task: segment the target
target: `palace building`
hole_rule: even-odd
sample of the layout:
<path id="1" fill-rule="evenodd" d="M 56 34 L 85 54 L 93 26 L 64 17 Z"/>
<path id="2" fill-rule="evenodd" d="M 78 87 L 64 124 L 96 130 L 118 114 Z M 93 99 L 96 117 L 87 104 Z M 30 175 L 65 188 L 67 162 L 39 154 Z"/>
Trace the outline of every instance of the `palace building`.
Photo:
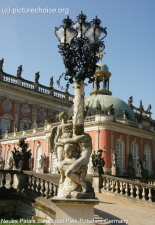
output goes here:
<path id="1" fill-rule="evenodd" d="M 109 86 L 111 75 L 108 66 L 101 61 L 98 65 L 96 72 L 94 76 L 93 88 L 89 96 L 85 98 L 85 132 L 91 134 L 93 147 L 92 151 L 103 150 L 102 155 L 105 161 L 104 174 L 121 175 L 135 175 L 138 173 L 137 162 L 139 158 L 147 176 L 151 176 L 155 175 L 155 121 L 151 117 L 151 104 L 145 111 L 141 100 L 139 107 L 134 107 L 132 95 L 129 99 L 127 103 L 113 96 Z M 50 139 L 52 128 L 61 123 L 57 120 L 56 115 L 63 111 L 68 112 L 69 117 L 72 118 L 72 112 L 73 96 L 68 93 L 68 88 L 64 93 L 53 88 L 53 83 L 52 79 L 49 87 L 40 85 L 36 76 L 34 82 L 26 80 L 17 73 L 17 76 L 13 76 L 6 73 L 1 69 L 0 74 L 0 86 L 1 90 L 0 95 L 0 118 L 1 136 L 0 155 L 3 159 L 3 169 L 14 169 L 10 165 L 9 161 L 14 147 L 19 148 L 18 143 L 19 139 L 25 137 L 32 154 L 30 165 L 31 171 L 39 172 L 41 156 L 46 155 L 45 173 L 58 173 L 57 168 L 57 159 L 55 153 L 51 152 Z M 116 173 L 111 172 L 114 166 L 113 156 L 116 152 Z M 93 168 L 91 158 L 88 167 L 88 173 L 93 173 Z"/>

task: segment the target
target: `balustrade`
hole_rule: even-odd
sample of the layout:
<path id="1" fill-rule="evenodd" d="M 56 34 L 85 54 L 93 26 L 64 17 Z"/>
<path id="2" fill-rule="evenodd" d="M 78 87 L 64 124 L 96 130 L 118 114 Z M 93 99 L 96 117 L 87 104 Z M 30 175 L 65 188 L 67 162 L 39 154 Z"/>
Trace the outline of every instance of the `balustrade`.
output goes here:
<path id="1" fill-rule="evenodd" d="M 103 181 L 103 189 L 102 187 L 101 192 L 104 191 L 108 191 L 133 198 L 136 198 L 141 200 L 150 201 L 155 201 L 155 185 L 152 185 L 134 181 L 129 180 L 111 176 L 106 175 L 102 175 Z"/>
<path id="2" fill-rule="evenodd" d="M 21 171 L 21 172 L 17 170 L 0 170 L 0 193 L 5 190 L 8 189 L 17 191 L 17 192 L 22 190 L 20 189 L 23 189 L 28 190 L 44 197 L 49 198 L 57 195 L 58 189 L 58 185 L 47 179 L 39 176 L 39 174 L 30 172 L 31 171 Z M 23 183 L 23 179 L 20 179 L 20 176 L 26 176 L 26 180 L 25 185 L 24 187 L 22 183 L 21 185 L 20 182 Z M 17 174 L 18 179 L 14 178 Z"/>

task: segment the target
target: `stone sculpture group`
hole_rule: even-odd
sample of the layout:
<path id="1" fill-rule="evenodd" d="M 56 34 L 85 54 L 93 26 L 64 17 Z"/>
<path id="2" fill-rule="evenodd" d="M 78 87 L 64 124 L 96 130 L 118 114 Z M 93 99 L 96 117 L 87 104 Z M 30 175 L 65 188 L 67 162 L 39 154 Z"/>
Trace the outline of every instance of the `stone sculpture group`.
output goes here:
<path id="1" fill-rule="evenodd" d="M 85 177 L 87 173 L 87 164 L 88 166 L 90 156 L 92 152 L 92 143 L 91 138 L 89 134 L 84 133 L 84 128 L 82 124 L 75 124 L 74 127 L 71 123 L 67 123 L 68 116 L 65 112 L 59 113 L 59 119 L 61 123 L 58 127 L 54 127 L 51 134 L 51 146 L 52 152 L 54 151 L 58 159 L 58 168 L 60 172 L 61 176 L 59 184 L 59 189 L 57 197 L 66 198 L 78 198 L 76 199 L 85 198 L 94 198 L 94 191 L 89 182 L 85 181 Z"/>

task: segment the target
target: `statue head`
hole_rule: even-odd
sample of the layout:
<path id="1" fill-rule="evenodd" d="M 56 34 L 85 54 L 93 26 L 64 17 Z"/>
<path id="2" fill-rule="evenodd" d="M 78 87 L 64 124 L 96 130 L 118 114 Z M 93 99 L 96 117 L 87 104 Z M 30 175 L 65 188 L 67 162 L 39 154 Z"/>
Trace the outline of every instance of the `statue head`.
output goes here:
<path id="1" fill-rule="evenodd" d="M 68 119 L 68 116 L 66 112 L 61 112 L 58 117 L 61 122 L 64 118 L 64 122 L 66 123 Z"/>

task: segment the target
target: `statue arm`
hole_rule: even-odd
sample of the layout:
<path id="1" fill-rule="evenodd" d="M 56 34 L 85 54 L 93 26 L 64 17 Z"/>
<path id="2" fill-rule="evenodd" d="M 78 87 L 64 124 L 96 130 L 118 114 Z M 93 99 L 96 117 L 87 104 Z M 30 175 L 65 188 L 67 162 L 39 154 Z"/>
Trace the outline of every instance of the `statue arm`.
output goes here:
<path id="1" fill-rule="evenodd" d="M 62 144 L 70 143 L 74 143 L 72 144 L 79 142 L 85 138 L 85 136 L 83 135 L 79 135 L 81 136 L 77 136 L 72 138 L 67 139 L 63 139 L 59 140 Z"/>

